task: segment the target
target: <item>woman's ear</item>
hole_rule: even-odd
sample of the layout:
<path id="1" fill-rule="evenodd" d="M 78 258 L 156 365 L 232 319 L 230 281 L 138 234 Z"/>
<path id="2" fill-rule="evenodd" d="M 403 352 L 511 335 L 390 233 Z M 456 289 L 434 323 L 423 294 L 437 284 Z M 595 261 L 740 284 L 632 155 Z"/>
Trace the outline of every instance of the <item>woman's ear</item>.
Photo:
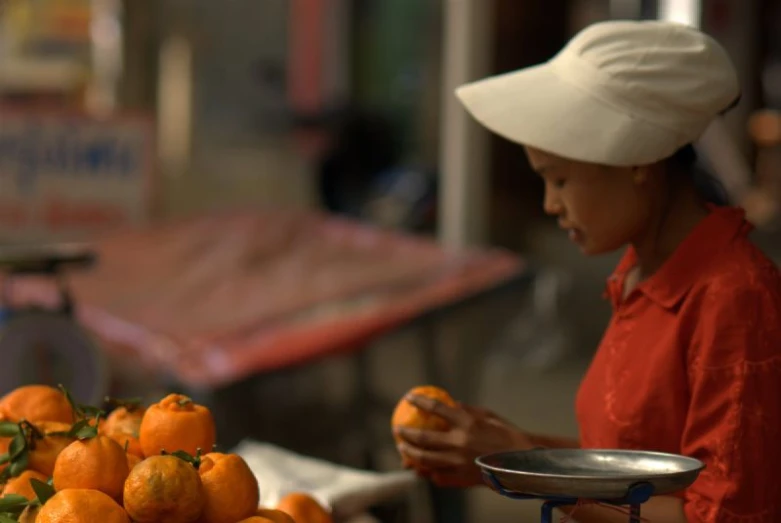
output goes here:
<path id="1" fill-rule="evenodd" d="M 640 185 L 644 184 L 648 179 L 648 171 L 647 167 L 632 167 L 633 176 L 633 180 L 635 184 Z"/>

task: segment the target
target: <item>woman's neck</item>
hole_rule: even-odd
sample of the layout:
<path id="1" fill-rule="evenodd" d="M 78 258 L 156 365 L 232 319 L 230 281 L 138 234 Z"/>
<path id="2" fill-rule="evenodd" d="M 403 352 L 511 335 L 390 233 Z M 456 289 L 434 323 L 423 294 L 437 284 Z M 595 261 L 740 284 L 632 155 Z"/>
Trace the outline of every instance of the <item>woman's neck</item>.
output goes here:
<path id="1" fill-rule="evenodd" d="M 709 212 L 705 203 L 697 194 L 694 188 L 685 187 L 678 191 L 665 204 L 660 206 L 645 233 L 632 243 L 638 258 L 637 270 L 640 282 L 649 277 L 657 271 L 702 219 L 706 217 Z"/>

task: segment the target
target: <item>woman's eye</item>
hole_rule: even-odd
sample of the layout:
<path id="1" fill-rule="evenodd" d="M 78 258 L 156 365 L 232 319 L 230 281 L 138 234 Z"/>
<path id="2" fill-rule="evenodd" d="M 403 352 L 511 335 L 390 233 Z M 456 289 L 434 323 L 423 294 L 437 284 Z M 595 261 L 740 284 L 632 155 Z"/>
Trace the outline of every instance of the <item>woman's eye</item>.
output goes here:
<path id="1" fill-rule="evenodd" d="M 553 181 L 553 183 L 554 187 L 559 188 L 563 188 L 566 182 L 566 180 L 562 179 L 557 179 Z"/>

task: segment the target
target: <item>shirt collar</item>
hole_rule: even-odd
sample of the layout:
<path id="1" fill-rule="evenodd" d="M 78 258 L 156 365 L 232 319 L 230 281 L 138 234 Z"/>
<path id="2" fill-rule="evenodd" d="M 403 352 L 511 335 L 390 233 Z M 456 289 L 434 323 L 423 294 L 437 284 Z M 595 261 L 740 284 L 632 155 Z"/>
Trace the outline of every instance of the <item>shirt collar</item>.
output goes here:
<path id="1" fill-rule="evenodd" d="M 666 308 L 674 308 L 688 292 L 692 285 L 702 273 L 705 266 L 737 237 L 746 237 L 753 228 L 745 219 L 745 212 L 741 209 L 733 207 L 717 207 L 713 206 L 709 215 L 698 224 L 654 275 L 638 285 L 637 289 L 653 301 Z M 615 307 L 620 302 L 626 275 L 636 264 L 638 255 L 630 245 L 608 282 L 606 294 Z"/>

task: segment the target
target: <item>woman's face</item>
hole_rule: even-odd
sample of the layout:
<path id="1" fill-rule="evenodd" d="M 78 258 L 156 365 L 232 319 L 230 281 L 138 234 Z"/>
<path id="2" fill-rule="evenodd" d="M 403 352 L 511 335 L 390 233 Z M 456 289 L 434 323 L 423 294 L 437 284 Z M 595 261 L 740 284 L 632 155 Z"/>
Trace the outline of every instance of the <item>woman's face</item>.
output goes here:
<path id="1" fill-rule="evenodd" d="M 647 168 L 626 168 L 610 167 L 569 160 L 526 146 L 526 153 L 532 167 L 543 179 L 545 186 L 544 211 L 548 214 L 557 217 L 560 227 L 568 232 L 570 238 L 587 255 L 601 254 L 616 250 L 638 238 L 642 234 L 649 220 L 651 204 L 646 183 L 649 173 Z"/>

